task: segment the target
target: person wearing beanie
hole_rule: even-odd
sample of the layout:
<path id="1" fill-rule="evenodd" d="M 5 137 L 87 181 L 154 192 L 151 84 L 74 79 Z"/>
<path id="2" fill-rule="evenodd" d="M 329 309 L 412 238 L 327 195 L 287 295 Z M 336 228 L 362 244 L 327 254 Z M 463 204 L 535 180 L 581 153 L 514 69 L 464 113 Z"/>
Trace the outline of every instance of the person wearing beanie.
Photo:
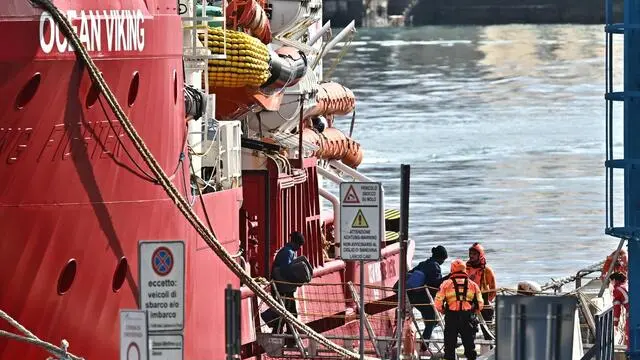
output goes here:
<path id="1" fill-rule="evenodd" d="M 283 300 L 285 308 L 293 315 L 297 317 L 297 308 L 294 297 L 295 289 L 289 284 L 292 270 L 291 266 L 297 256 L 296 253 L 303 247 L 305 240 L 303 234 L 297 231 L 290 233 L 290 240 L 286 245 L 279 249 L 272 264 L 272 274 L 273 280 L 277 281 L 275 285 L 278 289 L 279 294 Z M 282 334 L 286 322 L 281 318 L 276 324 L 274 331 L 275 334 Z M 284 345 L 291 347 L 295 346 L 295 342 L 293 338 L 287 338 Z M 293 335 L 291 327 L 287 323 L 287 329 L 286 334 Z M 275 292 L 271 295 L 275 296 Z"/>
<path id="2" fill-rule="evenodd" d="M 448 257 L 447 251 L 444 246 L 440 245 L 431 249 L 432 256 L 426 260 L 422 261 L 409 272 L 407 278 L 407 294 L 410 302 L 421 314 L 425 325 L 422 336 L 426 340 L 430 339 L 434 328 L 436 324 L 436 313 L 434 307 L 426 293 L 427 289 L 430 293 L 432 298 L 434 298 L 442 282 L 447 279 L 442 276 L 441 266 Z M 426 351 L 425 344 L 422 344 L 422 351 Z"/>

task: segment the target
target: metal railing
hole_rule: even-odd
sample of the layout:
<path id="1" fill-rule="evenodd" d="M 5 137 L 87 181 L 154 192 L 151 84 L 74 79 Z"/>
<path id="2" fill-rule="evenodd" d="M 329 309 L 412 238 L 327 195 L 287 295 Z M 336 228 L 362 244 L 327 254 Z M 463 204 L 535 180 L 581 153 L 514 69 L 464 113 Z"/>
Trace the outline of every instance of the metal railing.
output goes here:
<path id="1" fill-rule="evenodd" d="M 597 360 L 613 360 L 615 347 L 614 340 L 613 311 L 613 307 L 610 307 L 595 315 L 596 340 L 592 347 L 591 347 L 580 360 L 587 360 L 595 358 Z"/>

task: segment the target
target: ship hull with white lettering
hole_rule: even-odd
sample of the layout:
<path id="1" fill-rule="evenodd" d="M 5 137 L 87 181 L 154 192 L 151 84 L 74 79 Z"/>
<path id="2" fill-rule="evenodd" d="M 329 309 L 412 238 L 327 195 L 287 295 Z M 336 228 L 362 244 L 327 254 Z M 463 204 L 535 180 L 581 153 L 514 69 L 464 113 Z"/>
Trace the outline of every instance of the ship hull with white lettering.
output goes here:
<path id="1" fill-rule="evenodd" d="M 117 359 L 121 349 L 119 315 L 121 309 L 146 309 L 149 323 L 168 323 L 173 332 L 183 336 L 184 359 L 222 359 L 225 353 L 224 332 L 224 288 L 229 284 L 242 290 L 242 358 L 257 358 L 264 352 L 258 344 L 260 303 L 197 234 L 157 182 L 97 87 L 92 85 L 87 69 L 52 16 L 27 0 L 7 0 L 0 4 L 0 59 L 0 286 L 0 308 L 40 338 L 57 345 L 64 338 L 70 343 L 69 351 L 87 359 Z M 342 283 L 357 279 L 357 266 L 324 255 L 322 241 L 332 229 L 333 218 L 320 213 L 316 158 L 305 159 L 305 180 L 292 184 L 272 165 L 264 172 L 243 172 L 243 183 L 199 196 L 194 191 L 186 142 L 188 131 L 185 110 L 182 25 L 175 0 L 148 0 L 88 1 L 52 1 L 66 15 L 124 111 L 175 187 L 189 200 L 201 219 L 208 219 L 216 235 L 229 253 L 241 253 L 246 270 L 255 277 L 265 275 L 272 257 L 293 229 L 304 232 L 308 242 L 303 251 L 315 268 L 312 284 L 328 286 L 304 286 L 311 298 L 332 298 L 343 304 L 337 306 L 301 299 L 298 306 L 299 312 L 322 313 L 321 317 L 300 316 L 320 332 L 333 332 L 353 326 L 353 319 L 335 323 L 335 315 L 354 308 L 350 291 Z M 177 280 L 140 282 L 139 256 L 141 240 L 184 243 L 184 262 Z M 392 242 L 382 248 L 382 261 L 368 263 L 366 282 L 373 285 L 390 286 L 397 280 L 398 244 Z M 42 360 L 49 354 L 36 346 L 0 338 L 0 359 Z M 180 271 L 178 265 L 172 259 L 170 271 Z M 0 328 L 14 331 L 6 323 Z M 256 240 L 257 250 L 249 249 Z"/>

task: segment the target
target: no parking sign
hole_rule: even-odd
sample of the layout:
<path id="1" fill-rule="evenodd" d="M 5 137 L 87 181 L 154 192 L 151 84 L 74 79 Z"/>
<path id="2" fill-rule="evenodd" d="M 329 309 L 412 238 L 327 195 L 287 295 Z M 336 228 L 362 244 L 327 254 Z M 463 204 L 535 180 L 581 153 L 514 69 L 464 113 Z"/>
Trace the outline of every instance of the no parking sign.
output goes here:
<path id="1" fill-rule="evenodd" d="M 179 331 L 183 330 L 184 320 L 185 254 L 183 241 L 140 241 L 139 246 L 140 301 L 140 308 L 148 311 L 148 328 L 150 332 L 159 331 Z"/>

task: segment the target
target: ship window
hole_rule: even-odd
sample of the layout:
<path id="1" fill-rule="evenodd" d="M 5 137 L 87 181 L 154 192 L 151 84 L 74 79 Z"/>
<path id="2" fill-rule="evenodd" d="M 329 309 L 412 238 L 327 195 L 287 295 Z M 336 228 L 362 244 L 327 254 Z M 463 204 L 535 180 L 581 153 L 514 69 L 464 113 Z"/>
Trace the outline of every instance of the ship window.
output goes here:
<path id="1" fill-rule="evenodd" d="M 126 278 L 129 269 L 128 264 L 126 257 L 122 257 L 119 261 L 114 274 L 112 282 L 112 288 L 113 292 L 118 292 L 122 286 Z"/>
<path id="2" fill-rule="evenodd" d="M 86 106 L 87 108 L 91 108 L 95 103 L 98 99 L 100 92 L 100 91 L 96 85 L 92 83 L 92 85 L 89 90 L 86 97 Z"/>
<path id="3" fill-rule="evenodd" d="M 16 99 L 16 104 L 17 109 L 21 109 L 25 107 L 34 97 L 39 87 L 41 79 L 40 73 L 35 73 L 31 78 L 24 86 L 18 95 Z"/>
<path id="4" fill-rule="evenodd" d="M 57 290 L 58 294 L 62 295 L 69 291 L 74 281 L 77 269 L 77 263 L 75 259 L 70 259 L 65 266 L 60 274 L 58 279 Z"/>
<path id="5" fill-rule="evenodd" d="M 173 82 L 174 100 L 174 104 L 177 104 L 178 90 L 177 76 L 177 72 L 174 68 L 173 75 Z"/>
<path id="6" fill-rule="evenodd" d="M 130 84 L 128 95 L 128 103 L 129 107 L 133 106 L 138 94 L 139 82 L 139 73 L 136 71 L 134 74 Z"/>

